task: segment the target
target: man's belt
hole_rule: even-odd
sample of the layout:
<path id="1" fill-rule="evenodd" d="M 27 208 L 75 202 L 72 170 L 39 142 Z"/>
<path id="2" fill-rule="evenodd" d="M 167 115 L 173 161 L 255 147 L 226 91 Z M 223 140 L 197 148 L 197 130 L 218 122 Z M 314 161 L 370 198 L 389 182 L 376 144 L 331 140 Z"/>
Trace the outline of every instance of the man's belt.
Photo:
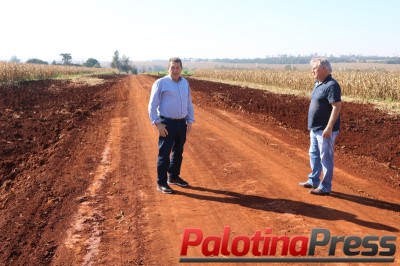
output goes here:
<path id="1" fill-rule="evenodd" d="M 160 118 L 165 120 L 180 121 L 186 121 L 186 119 L 184 118 L 171 118 L 163 116 L 160 116 Z"/>

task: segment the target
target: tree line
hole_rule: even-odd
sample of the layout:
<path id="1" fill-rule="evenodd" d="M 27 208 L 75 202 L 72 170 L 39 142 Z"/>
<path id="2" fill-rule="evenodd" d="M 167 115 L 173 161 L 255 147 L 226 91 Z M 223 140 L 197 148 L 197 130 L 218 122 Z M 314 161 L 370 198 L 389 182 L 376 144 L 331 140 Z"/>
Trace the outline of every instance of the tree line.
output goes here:
<path id="1" fill-rule="evenodd" d="M 127 73 L 137 74 L 137 69 L 135 65 L 131 64 L 129 57 L 124 55 L 120 58 L 118 50 L 116 50 L 112 58 L 111 68 L 117 68 L 119 71 Z M 58 63 L 53 59 L 52 65 L 80 66 L 97 68 L 101 68 L 100 62 L 94 58 L 88 58 L 85 63 L 81 64 L 76 64 L 72 63 L 72 57 L 70 53 L 60 53 L 62 63 Z M 26 61 L 26 63 L 37 64 L 49 65 L 49 62 L 36 58 L 31 58 Z M 12 56 L 9 62 L 21 63 L 21 60 L 16 56 Z"/>
<path id="2" fill-rule="evenodd" d="M 235 63 L 239 64 L 242 63 L 265 64 L 309 64 L 312 57 L 325 57 L 329 59 L 333 63 L 377 63 L 396 64 L 400 64 L 400 57 L 369 56 L 356 55 L 326 56 L 322 56 L 317 54 L 313 54 L 306 56 L 296 56 L 284 54 L 282 55 L 274 56 L 262 58 L 228 58 L 206 59 L 197 58 L 197 59 L 190 58 L 186 60 L 190 60 L 200 62 L 205 62 L 209 61 L 223 63 Z"/>

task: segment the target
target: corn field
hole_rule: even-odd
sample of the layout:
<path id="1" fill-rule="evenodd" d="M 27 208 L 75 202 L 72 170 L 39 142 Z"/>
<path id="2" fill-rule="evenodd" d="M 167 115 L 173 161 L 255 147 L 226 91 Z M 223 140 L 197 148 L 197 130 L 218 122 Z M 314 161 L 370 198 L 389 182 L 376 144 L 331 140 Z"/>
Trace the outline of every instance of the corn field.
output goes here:
<path id="1" fill-rule="evenodd" d="M 400 101 L 400 72 L 390 72 L 376 71 L 372 72 L 364 71 L 334 71 L 332 75 L 340 84 L 342 91 L 342 95 L 362 99 L 372 99 L 383 100 Z M 306 93 L 310 93 L 314 82 L 311 71 L 296 71 L 262 70 L 210 70 L 205 69 L 201 70 L 195 70 L 194 77 L 249 83 L 286 88 Z"/>
<path id="2" fill-rule="evenodd" d="M 106 71 L 104 68 L 98 68 L 80 67 L 72 66 L 50 65 L 29 64 L 25 63 L 20 63 L 0 62 L 0 82 L 16 82 L 26 80 L 31 80 L 44 79 L 55 78 L 62 75 L 73 75 L 77 74 L 98 73 Z"/>

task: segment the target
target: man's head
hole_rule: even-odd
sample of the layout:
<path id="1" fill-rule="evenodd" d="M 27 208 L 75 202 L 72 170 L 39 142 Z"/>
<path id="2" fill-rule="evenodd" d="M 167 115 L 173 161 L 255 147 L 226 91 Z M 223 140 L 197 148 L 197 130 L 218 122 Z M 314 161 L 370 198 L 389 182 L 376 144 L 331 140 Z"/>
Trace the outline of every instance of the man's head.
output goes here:
<path id="1" fill-rule="evenodd" d="M 310 63 L 312 67 L 312 73 L 314 74 L 314 78 L 319 81 L 321 82 L 325 80 L 328 75 L 331 74 L 332 70 L 332 68 L 330 62 L 329 63 L 328 59 L 322 58 L 313 58 L 310 62 Z"/>
<path id="2" fill-rule="evenodd" d="M 178 81 L 180 77 L 182 69 L 182 63 L 181 59 L 177 57 L 172 57 L 174 58 L 169 59 L 169 66 L 168 68 L 169 74 L 173 80 Z"/>

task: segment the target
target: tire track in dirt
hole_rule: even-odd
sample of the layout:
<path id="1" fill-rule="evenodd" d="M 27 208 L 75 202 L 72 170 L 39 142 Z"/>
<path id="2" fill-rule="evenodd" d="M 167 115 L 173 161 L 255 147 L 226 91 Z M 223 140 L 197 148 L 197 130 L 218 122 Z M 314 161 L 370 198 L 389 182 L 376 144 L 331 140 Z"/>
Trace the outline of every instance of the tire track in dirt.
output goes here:
<path id="1" fill-rule="evenodd" d="M 98 255 L 101 238 L 103 232 L 100 226 L 101 222 L 105 219 L 102 210 L 104 207 L 99 203 L 98 199 L 105 179 L 109 178 L 111 174 L 120 162 L 119 151 L 114 148 L 119 147 L 121 139 L 121 130 L 124 125 L 124 122 L 122 118 L 113 118 L 111 121 L 111 128 L 110 135 L 101 157 L 101 161 L 95 172 L 89 173 L 94 176 L 84 196 L 79 199 L 80 204 L 76 213 L 72 227 L 68 230 L 67 237 L 63 244 L 72 251 L 74 257 L 79 258 L 79 255 L 86 252 L 83 259 L 82 265 L 90 265 L 92 260 Z"/>
<path id="2" fill-rule="evenodd" d="M 134 97 L 139 89 L 144 89 L 137 85 L 137 79 L 134 75 L 124 80 L 123 86 L 124 100 L 121 104 L 120 116 L 124 117 L 125 124 L 121 132 L 121 141 L 115 149 L 119 154 L 120 161 L 115 170 L 108 181 L 103 192 L 104 200 L 104 211 L 106 219 L 103 225 L 104 231 L 99 255 L 94 264 L 105 265 L 146 265 L 142 259 L 147 249 L 147 241 L 145 229 L 148 223 L 146 208 L 146 191 L 150 190 L 149 176 L 143 151 L 141 133 L 142 122 L 138 120 L 136 114 L 139 109 Z"/>

